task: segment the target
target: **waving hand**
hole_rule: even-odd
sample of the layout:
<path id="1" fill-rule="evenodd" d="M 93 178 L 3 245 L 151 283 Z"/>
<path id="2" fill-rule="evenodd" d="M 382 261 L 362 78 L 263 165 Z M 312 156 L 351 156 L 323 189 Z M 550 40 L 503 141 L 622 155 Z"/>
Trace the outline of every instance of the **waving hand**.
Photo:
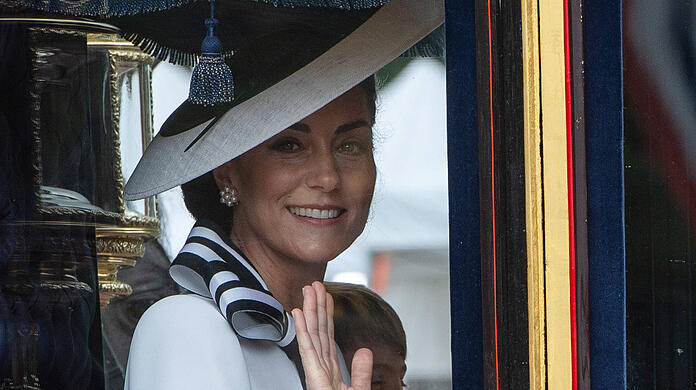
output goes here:
<path id="1" fill-rule="evenodd" d="M 292 314 L 294 319 L 300 354 L 305 371 L 306 382 L 308 390 L 370 390 L 372 371 L 372 354 L 369 349 L 363 348 L 355 352 L 351 367 L 351 377 L 352 387 L 344 383 L 338 363 L 336 346 L 333 333 L 333 299 L 320 282 L 315 282 L 310 286 L 304 286 L 303 291 L 303 309 L 293 309 Z"/>

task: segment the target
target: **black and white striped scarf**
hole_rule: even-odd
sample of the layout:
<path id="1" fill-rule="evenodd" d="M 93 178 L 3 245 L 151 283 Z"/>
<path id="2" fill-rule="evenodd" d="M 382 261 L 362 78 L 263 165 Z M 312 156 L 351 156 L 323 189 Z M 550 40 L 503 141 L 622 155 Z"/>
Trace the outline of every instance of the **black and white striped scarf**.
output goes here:
<path id="1" fill-rule="evenodd" d="M 229 240 L 213 222 L 203 220 L 196 223 L 192 229 L 184 246 L 172 263 L 169 272 L 174 281 L 185 289 L 202 296 L 213 299 L 221 313 L 240 337 L 256 340 L 267 340 L 277 343 L 295 364 L 304 387 L 304 374 L 299 356 L 292 317 L 272 295 L 258 273 L 237 247 Z"/>

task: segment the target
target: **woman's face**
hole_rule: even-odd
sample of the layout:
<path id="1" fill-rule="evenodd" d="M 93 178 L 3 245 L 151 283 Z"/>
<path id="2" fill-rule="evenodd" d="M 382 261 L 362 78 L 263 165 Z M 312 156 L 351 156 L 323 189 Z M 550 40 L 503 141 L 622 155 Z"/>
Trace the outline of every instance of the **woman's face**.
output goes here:
<path id="1" fill-rule="evenodd" d="M 348 247 L 363 230 L 369 210 L 374 188 L 376 173 L 372 150 L 372 119 L 363 89 L 355 87 L 313 114 L 239 157 L 216 169 L 214 173 L 218 186 L 235 186 L 239 194 L 239 204 L 235 207 L 232 234 L 244 246 L 260 244 L 262 248 L 282 256 L 310 262 L 325 262 L 335 257 Z"/>

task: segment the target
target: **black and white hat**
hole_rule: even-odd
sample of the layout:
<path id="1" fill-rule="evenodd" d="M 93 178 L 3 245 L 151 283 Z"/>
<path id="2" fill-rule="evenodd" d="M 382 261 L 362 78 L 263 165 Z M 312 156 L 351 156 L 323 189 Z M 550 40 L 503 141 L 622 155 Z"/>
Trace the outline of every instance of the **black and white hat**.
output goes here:
<path id="1" fill-rule="evenodd" d="M 206 173 L 251 149 L 314 112 L 353 87 L 407 50 L 444 22 L 444 0 L 403 0 L 379 1 L 376 6 L 359 9 L 348 9 L 325 7 L 304 7 L 286 8 L 248 0 L 218 0 L 215 4 L 215 17 L 221 20 L 215 31 L 225 49 L 235 52 L 220 52 L 234 75 L 234 99 L 229 103 L 203 106 L 187 100 L 170 116 L 147 149 L 125 187 L 125 197 L 130 200 L 148 197 L 187 182 Z M 145 23 L 140 14 L 108 20 L 124 30 L 124 35 L 154 55 L 181 63 L 193 62 L 201 41 L 202 21 L 210 11 L 207 2 L 195 2 L 185 6 L 150 15 Z M 171 36 L 172 31 L 180 31 L 176 38 Z"/>

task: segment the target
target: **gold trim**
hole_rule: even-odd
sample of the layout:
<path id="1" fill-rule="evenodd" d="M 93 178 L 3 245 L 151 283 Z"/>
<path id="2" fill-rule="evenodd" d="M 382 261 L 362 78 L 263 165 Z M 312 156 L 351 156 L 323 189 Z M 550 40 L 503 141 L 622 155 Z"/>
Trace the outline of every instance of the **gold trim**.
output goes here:
<path id="1" fill-rule="evenodd" d="M 539 31 L 541 90 L 541 135 L 542 146 L 544 229 L 546 320 L 547 381 L 549 389 L 570 389 L 572 385 L 572 361 L 570 311 L 569 224 L 567 168 L 566 112 L 565 99 L 564 15 L 562 2 L 547 0 L 540 0 L 538 4 L 539 8 Z"/>
<path id="2" fill-rule="evenodd" d="M 150 230 L 139 228 L 101 225 L 96 227 L 97 270 L 100 289 L 100 302 L 102 307 L 106 306 L 112 298 L 121 295 L 129 295 L 133 289 L 127 284 L 117 280 L 117 272 L 124 267 L 133 267 L 136 263 L 145 253 L 145 239 L 152 237 Z"/>
<path id="3" fill-rule="evenodd" d="M 100 289 L 100 307 L 103 308 L 114 298 L 118 296 L 127 296 L 132 294 L 133 290 L 131 286 L 125 283 L 117 281 L 109 281 L 101 282 L 101 280 L 99 285 Z"/>
<path id="4" fill-rule="evenodd" d="M 71 208 L 59 207 L 49 207 L 45 206 L 39 202 L 39 204 L 37 207 L 37 211 L 42 214 L 53 216 L 98 216 L 112 218 L 114 222 L 122 220 L 123 216 L 117 213 L 111 212 L 104 210 L 91 210 Z"/>
<path id="5" fill-rule="evenodd" d="M 124 39 L 119 36 L 119 35 L 111 33 L 87 33 L 87 47 L 100 47 L 111 48 L 124 47 L 131 48 L 135 47 L 131 42 Z"/>
<path id="6" fill-rule="evenodd" d="M 28 221 L 2 223 L 1 225 L 14 226 L 34 225 L 53 226 L 80 226 L 95 227 L 97 232 L 97 237 L 101 234 L 105 235 L 118 235 L 123 234 L 130 235 L 143 236 L 149 238 L 157 238 L 159 235 L 159 231 L 158 227 L 152 226 L 120 226 L 108 225 L 100 223 L 81 222 L 69 221 Z M 157 222 L 154 218 L 150 220 Z"/>
<path id="7" fill-rule="evenodd" d="M 121 68 L 137 68 L 139 64 L 145 64 L 152 65 L 154 62 L 154 58 L 145 53 L 144 53 L 134 46 L 129 49 L 121 48 L 108 50 L 110 56 L 112 56 L 116 61 L 120 62 Z"/>
<path id="8" fill-rule="evenodd" d="M 144 240 L 140 237 L 115 237 L 101 236 L 97 232 L 97 252 L 101 259 L 102 255 L 106 259 L 112 256 L 116 256 L 119 258 L 126 258 L 130 257 L 135 258 L 144 256 Z"/>
<path id="9" fill-rule="evenodd" d="M 143 236 L 149 238 L 157 238 L 159 235 L 159 231 L 158 227 L 146 226 L 120 226 L 100 225 L 96 225 L 97 229 L 97 236 L 129 235 L 139 236 Z"/>
<path id="10" fill-rule="evenodd" d="M 540 68 L 539 47 L 539 9 L 537 0 L 522 0 L 522 44 L 523 60 L 524 120 L 525 176 L 527 262 L 529 347 L 529 370 L 530 390 L 544 390 L 546 386 L 546 317 L 544 281 L 544 241 L 541 142 Z"/>
<path id="11" fill-rule="evenodd" d="M 85 20 L 71 19 L 49 18 L 16 17 L 0 17 L 0 23 L 18 23 L 23 24 L 54 25 L 66 28 L 81 28 L 102 30 L 107 32 L 116 33 L 120 32 L 120 29 L 115 26 L 109 24 Z"/>
<path id="12" fill-rule="evenodd" d="M 120 143 L 120 92 L 119 81 L 120 75 L 118 71 L 117 60 L 115 56 L 108 50 L 109 63 L 110 89 L 111 94 L 110 98 L 111 110 L 111 123 L 113 147 L 112 153 L 113 165 L 113 177 L 117 178 L 116 184 L 117 198 L 119 206 L 119 213 L 125 214 L 125 201 L 123 196 L 124 186 L 121 162 Z"/>
<path id="13" fill-rule="evenodd" d="M 37 33 L 47 34 L 55 34 L 72 36 L 79 37 L 86 37 L 86 32 L 77 30 L 71 30 L 66 28 L 62 28 L 58 26 L 54 27 L 36 26 L 38 27 L 32 27 L 28 30 L 33 34 L 39 34 Z"/>
<path id="14" fill-rule="evenodd" d="M 156 216 L 154 197 L 144 198 L 145 206 L 144 215 L 134 215 L 128 212 L 128 207 L 123 194 L 125 185 L 122 172 L 122 158 L 120 150 L 120 103 L 121 85 L 123 78 L 131 71 L 136 69 L 139 73 L 139 95 L 141 124 L 140 131 L 141 135 L 142 153 L 152 140 L 153 128 L 153 119 L 151 83 L 152 79 L 151 74 L 155 58 L 143 52 L 137 47 L 117 37 L 113 40 L 120 45 L 101 45 L 108 48 L 109 61 L 111 72 L 111 86 L 112 124 L 114 147 L 114 177 L 118 178 L 117 184 L 117 196 L 120 212 L 124 214 L 123 223 L 127 225 L 148 225 L 157 231 L 152 237 L 159 236 L 159 222 Z M 95 37 L 96 42 L 103 42 L 107 39 L 105 36 Z"/>
<path id="15" fill-rule="evenodd" d="M 141 72 L 139 81 L 140 93 L 140 103 L 142 147 L 144 151 L 147 146 L 146 140 L 151 140 L 153 118 L 151 106 L 152 102 L 150 85 L 151 81 L 151 67 L 154 62 L 154 58 L 142 52 L 139 48 L 133 46 L 127 49 L 121 48 L 107 50 L 109 55 L 111 96 L 110 100 L 112 108 L 112 114 L 111 121 L 113 140 L 114 177 L 116 177 L 117 200 L 119 205 L 119 212 L 125 214 L 127 209 L 127 205 L 124 196 L 124 189 L 125 185 L 122 172 L 120 145 L 120 105 L 121 81 L 132 69 Z M 155 219 L 156 214 L 154 201 L 145 199 L 145 216 L 139 217 L 129 216 L 128 218 L 143 221 L 140 223 L 147 223 L 148 219 Z M 143 91 L 143 83 L 148 83 L 147 91 Z M 143 98 L 149 98 L 145 102 Z"/>
<path id="16" fill-rule="evenodd" d="M 147 226 L 126 226 L 100 225 L 96 226 L 96 241 L 98 265 L 98 277 L 102 294 L 100 298 L 102 307 L 106 306 L 112 298 L 121 295 L 129 295 L 133 289 L 127 284 L 117 280 L 117 273 L 121 268 L 135 266 L 136 262 L 145 254 L 145 240 L 159 236 L 159 224 Z"/>

